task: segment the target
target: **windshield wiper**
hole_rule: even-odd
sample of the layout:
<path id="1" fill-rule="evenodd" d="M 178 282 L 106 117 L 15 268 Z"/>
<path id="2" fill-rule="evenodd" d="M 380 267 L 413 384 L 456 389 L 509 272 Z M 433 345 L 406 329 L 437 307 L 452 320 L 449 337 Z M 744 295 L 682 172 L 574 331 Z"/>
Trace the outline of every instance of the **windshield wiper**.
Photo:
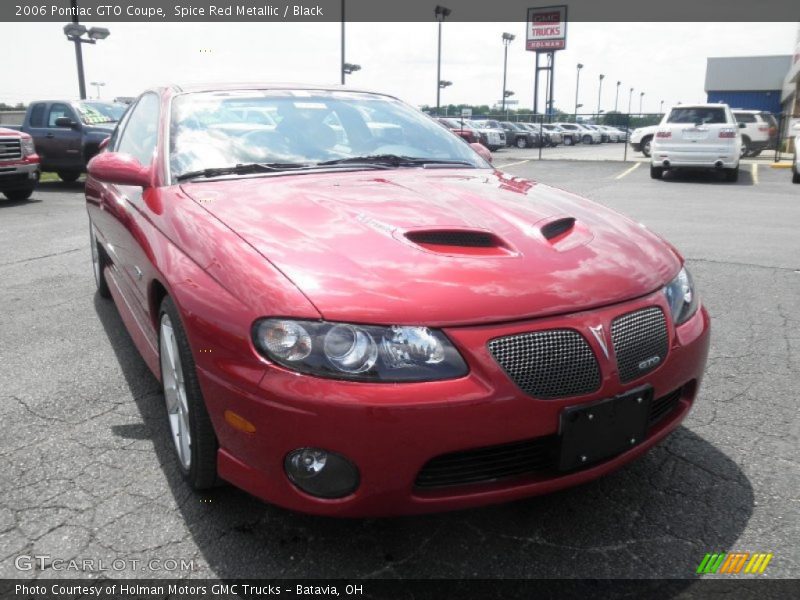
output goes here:
<path id="1" fill-rule="evenodd" d="M 256 163 L 238 164 L 234 166 L 210 168 L 186 172 L 179 175 L 175 178 L 179 181 L 201 177 L 210 178 L 225 175 L 235 174 L 240 175 L 267 172 L 275 172 L 306 169 L 315 167 L 313 164 L 303 163 L 279 163 Z"/>
<path id="2" fill-rule="evenodd" d="M 474 165 L 468 161 L 404 156 L 392 154 L 382 154 L 380 155 L 372 155 L 358 156 L 333 160 L 317 163 L 317 166 L 325 166 L 354 164 L 375 165 L 383 165 L 389 167 L 394 167 L 438 165 L 466 166 L 474 169 Z"/>

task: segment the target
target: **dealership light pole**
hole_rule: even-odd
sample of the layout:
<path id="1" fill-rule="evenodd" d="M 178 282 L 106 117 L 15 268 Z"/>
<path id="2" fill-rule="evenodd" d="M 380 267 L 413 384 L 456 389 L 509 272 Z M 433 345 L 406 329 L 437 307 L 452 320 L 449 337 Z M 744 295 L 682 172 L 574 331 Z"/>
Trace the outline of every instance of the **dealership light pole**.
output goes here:
<path id="1" fill-rule="evenodd" d="M 660 106 L 659 113 L 662 114 L 663 114 L 663 110 L 664 100 L 661 100 L 660 102 Z"/>
<path id="2" fill-rule="evenodd" d="M 576 89 L 575 100 L 575 119 L 577 122 L 577 114 L 579 106 L 578 102 L 579 96 L 579 81 L 581 69 L 585 66 L 579 62 L 577 65 Z"/>
<path id="3" fill-rule="evenodd" d="M 441 79 L 441 50 L 442 28 L 442 24 L 445 18 L 451 14 L 452 10 L 441 5 L 437 5 L 434 12 L 436 20 L 438 21 L 438 42 L 437 65 L 437 100 L 436 104 L 437 108 L 437 116 L 440 109 L 440 97 L 442 87 L 448 87 L 442 85 L 443 81 Z M 445 82 L 450 86 L 451 82 Z"/>
<path id="4" fill-rule="evenodd" d="M 643 98 L 645 94 L 645 92 L 641 92 L 640 95 L 640 117 L 643 113 L 642 110 L 642 106 Z"/>
<path id="5" fill-rule="evenodd" d="M 508 49 L 510 42 L 514 40 L 515 36 L 512 34 L 504 32 L 502 35 L 502 40 L 504 47 L 504 57 L 503 80 L 502 106 L 502 110 L 505 111 L 506 104 L 507 64 L 507 59 Z"/>
<path id="6" fill-rule="evenodd" d="M 601 101 L 602 87 L 602 83 L 605 76 L 604 74 L 600 74 L 599 77 L 598 103 L 597 108 L 597 113 L 599 117 Z"/>
<path id="7" fill-rule="evenodd" d="M 621 83 L 621 81 L 617 81 L 616 86 L 615 102 L 614 107 L 614 112 L 618 112 L 618 102 L 619 90 Z"/>
<path id="8" fill-rule="evenodd" d="M 94 81 L 89 83 L 91 84 L 89 85 L 95 86 L 96 90 L 96 98 L 100 100 L 100 88 L 106 85 L 105 82 L 98 82 Z"/>
<path id="9" fill-rule="evenodd" d="M 110 34 L 108 29 L 100 27 L 92 27 L 88 29 L 79 23 L 77 0 L 71 0 L 71 6 L 72 22 L 64 26 L 63 31 L 69 41 L 73 42 L 75 46 L 75 53 L 77 66 L 80 98 L 82 100 L 86 100 L 86 89 L 81 44 L 95 44 L 97 40 L 101 40 L 107 38 Z"/>
<path id="10" fill-rule="evenodd" d="M 345 72 L 345 0 L 341 0 L 341 36 L 340 69 L 341 84 L 344 85 L 346 73 Z"/>
<path id="11" fill-rule="evenodd" d="M 628 116 L 629 115 L 630 115 L 632 107 L 632 96 L 634 89 L 632 86 L 630 89 L 629 96 Z"/>

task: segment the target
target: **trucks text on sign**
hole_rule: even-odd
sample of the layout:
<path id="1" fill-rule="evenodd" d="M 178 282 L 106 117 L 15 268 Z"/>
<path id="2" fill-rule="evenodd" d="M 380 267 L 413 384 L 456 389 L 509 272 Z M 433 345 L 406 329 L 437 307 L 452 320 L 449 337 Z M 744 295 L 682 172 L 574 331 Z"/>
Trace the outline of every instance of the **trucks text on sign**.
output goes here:
<path id="1" fill-rule="evenodd" d="M 564 49 L 566 45 L 567 13 L 567 6 L 549 6 L 551 7 L 532 8 L 528 9 L 526 28 L 526 49 L 530 51 L 546 52 Z"/>

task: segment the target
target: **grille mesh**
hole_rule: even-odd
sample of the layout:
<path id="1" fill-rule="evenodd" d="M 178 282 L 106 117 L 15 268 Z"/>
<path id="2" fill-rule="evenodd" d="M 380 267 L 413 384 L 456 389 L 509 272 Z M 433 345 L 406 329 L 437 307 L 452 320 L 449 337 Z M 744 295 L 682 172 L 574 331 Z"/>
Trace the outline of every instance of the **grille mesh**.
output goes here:
<path id="1" fill-rule="evenodd" d="M 668 338 L 666 318 L 662 310 L 657 307 L 650 307 L 617 317 L 612 323 L 611 331 L 612 341 L 617 358 L 620 380 L 624 382 L 632 381 L 653 370 L 663 363 L 668 351 Z M 653 359 L 658 356 L 658 360 Z"/>
<path id="2" fill-rule="evenodd" d="M 452 246 L 469 247 L 494 247 L 500 245 L 491 233 L 471 231 L 447 230 L 439 230 L 436 231 L 409 232 L 405 237 L 415 243 L 422 244 Z"/>
<path id="3" fill-rule="evenodd" d="M 517 385 L 525 392 L 536 397 L 546 399 L 587 394 L 599 389 L 601 381 L 600 369 L 594 354 L 584 337 L 575 330 L 567 329 L 554 329 L 499 338 L 489 342 L 488 347 L 495 359 Z"/>

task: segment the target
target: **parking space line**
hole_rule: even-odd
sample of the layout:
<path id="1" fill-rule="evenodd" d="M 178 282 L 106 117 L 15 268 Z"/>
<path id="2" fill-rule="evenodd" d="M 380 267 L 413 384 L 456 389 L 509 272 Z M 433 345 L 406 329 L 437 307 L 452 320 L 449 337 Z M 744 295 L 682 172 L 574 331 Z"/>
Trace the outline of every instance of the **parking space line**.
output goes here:
<path id="1" fill-rule="evenodd" d="M 753 184 L 757 185 L 759 183 L 758 174 L 758 164 L 753 162 L 752 166 L 751 173 Z"/>
<path id="2" fill-rule="evenodd" d="M 615 179 L 619 180 L 626 176 L 638 168 L 642 163 L 640 162 L 636 162 L 633 166 L 627 169 L 623 172 L 616 176 Z"/>
<path id="3" fill-rule="evenodd" d="M 534 159 L 527 159 L 519 161 L 502 165 L 498 166 L 501 168 L 506 168 L 508 167 L 526 163 Z"/>

